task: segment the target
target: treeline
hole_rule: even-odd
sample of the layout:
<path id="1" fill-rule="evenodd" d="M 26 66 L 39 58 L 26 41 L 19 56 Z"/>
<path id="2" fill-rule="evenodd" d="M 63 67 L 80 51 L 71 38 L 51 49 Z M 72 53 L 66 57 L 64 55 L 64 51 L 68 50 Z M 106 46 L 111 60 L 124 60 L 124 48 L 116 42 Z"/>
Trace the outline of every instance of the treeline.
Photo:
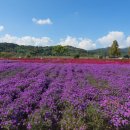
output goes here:
<path id="1" fill-rule="evenodd" d="M 80 56 L 87 56 L 87 54 L 88 54 L 86 50 L 81 49 L 69 46 L 65 46 L 65 47 L 59 45 L 57 46 L 49 46 L 43 47 L 33 46 L 29 46 L 19 45 L 11 43 L 0 43 L 0 57 L 36 57 L 53 56 L 76 56 L 74 55 L 80 54 Z"/>
<path id="2" fill-rule="evenodd" d="M 41 47 L 35 46 L 29 46 L 19 45 L 12 43 L 0 43 L 0 57 L 2 58 L 6 57 L 5 58 L 17 57 L 16 58 L 22 57 L 21 58 L 31 58 L 54 56 L 67 56 L 76 58 L 83 57 L 98 57 L 115 56 L 117 55 L 116 54 L 112 54 L 115 48 L 115 46 L 112 50 L 112 46 L 107 48 L 102 48 L 94 50 L 87 51 L 87 50 L 77 48 L 70 46 L 60 46 L 62 45 L 52 46 Z M 118 44 L 117 47 L 120 54 L 116 56 L 122 56 L 127 55 L 128 55 L 129 50 L 128 48 L 120 49 L 119 48 Z M 118 41 L 113 41 L 114 43 Z"/>

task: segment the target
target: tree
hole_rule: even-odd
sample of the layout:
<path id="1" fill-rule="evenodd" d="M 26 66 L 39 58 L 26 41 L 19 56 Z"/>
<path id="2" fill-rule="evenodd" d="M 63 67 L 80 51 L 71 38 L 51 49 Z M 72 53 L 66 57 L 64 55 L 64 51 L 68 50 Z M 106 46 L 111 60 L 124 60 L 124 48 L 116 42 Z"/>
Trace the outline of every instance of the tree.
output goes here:
<path id="1" fill-rule="evenodd" d="M 59 56 L 63 55 L 63 53 L 67 51 L 67 48 L 63 46 L 59 45 L 57 46 L 56 46 L 52 49 L 52 53 L 55 55 Z"/>
<path id="2" fill-rule="evenodd" d="M 130 57 L 130 47 L 128 47 L 128 54 Z"/>
<path id="3" fill-rule="evenodd" d="M 114 40 L 111 46 L 109 51 L 109 55 L 113 57 L 120 56 L 121 53 L 120 52 L 119 46 L 117 41 L 115 40 Z"/>

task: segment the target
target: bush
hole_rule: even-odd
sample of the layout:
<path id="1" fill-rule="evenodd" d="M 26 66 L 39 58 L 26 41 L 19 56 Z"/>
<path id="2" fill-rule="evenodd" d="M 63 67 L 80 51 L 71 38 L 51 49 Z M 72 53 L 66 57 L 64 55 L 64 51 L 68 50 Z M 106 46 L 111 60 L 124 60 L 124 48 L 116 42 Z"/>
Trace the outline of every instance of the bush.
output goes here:
<path id="1" fill-rule="evenodd" d="M 101 55 L 97 57 L 100 59 L 103 59 L 103 56 Z"/>
<path id="2" fill-rule="evenodd" d="M 123 58 L 125 58 L 129 59 L 130 58 L 129 55 L 124 55 Z"/>
<path id="3" fill-rule="evenodd" d="M 81 55 L 77 54 L 75 55 L 74 56 L 75 60 L 76 59 L 80 57 L 80 56 Z"/>
<path id="4" fill-rule="evenodd" d="M 28 54 L 27 53 L 26 58 L 31 58 L 31 56 L 32 55 Z"/>

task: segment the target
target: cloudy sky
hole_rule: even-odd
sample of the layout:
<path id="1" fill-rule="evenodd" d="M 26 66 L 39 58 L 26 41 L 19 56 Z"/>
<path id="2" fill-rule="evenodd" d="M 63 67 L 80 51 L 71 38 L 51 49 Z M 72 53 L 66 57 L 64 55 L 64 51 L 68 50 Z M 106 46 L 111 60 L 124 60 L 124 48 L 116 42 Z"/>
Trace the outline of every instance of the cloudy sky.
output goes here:
<path id="1" fill-rule="evenodd" d="M 76 47 L 85 49 L 89 50 L 104 47 L 110 46 L 113 40 L 117 40 L 121 48 L 130 46 L 130 18 L 129 14 L 130 10 L 130 0 L 1 0 L 0 3 L 0 42 L 11 42 L 21 45 L 47 46 L 60 44 L 61 45 L 71 45 Z"/>

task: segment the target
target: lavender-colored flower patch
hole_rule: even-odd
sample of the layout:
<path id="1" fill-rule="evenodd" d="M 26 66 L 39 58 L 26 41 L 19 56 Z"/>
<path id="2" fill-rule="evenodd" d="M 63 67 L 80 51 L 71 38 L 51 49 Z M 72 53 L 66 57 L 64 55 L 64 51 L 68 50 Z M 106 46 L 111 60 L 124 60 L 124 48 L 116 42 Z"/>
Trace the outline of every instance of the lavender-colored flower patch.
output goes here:
<path id="1" fill-rule="evenodd" d="M 10 61 L 6 61 L 2 60 L 4 61 L 0 61 L 0 129 L 11 130 L 104 130 L 130 130 L 130 65 L 128 64 L 90 64 L 76 64 L 66 63 L 62 64 L 50 63 L 29 63 Z"/>

